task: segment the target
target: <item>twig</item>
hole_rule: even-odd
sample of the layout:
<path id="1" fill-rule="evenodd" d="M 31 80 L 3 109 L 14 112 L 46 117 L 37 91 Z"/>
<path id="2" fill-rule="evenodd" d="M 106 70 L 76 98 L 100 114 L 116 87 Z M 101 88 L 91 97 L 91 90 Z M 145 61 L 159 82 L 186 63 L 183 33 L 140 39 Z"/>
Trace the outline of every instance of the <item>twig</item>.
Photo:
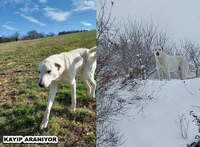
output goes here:
<path id="1" fill-rule="evenodd" d="M 185 81 L 183 81 L 184 85 L 186 89 L 190 94 L 194 96 L 194 94 L 188 90 L 186 86 Z"/>

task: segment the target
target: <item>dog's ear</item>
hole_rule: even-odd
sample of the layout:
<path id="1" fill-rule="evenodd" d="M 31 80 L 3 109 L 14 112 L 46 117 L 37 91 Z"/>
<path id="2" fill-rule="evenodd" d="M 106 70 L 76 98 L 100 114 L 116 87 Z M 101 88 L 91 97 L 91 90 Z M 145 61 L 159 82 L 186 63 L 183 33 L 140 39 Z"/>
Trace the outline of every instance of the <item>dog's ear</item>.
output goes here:
<path id="1" fill-rule="evenodd" d="M 57 67 L 58 71 L 60 70 L 61 66 L 60 64 L 56 63 L 54 63 L 55 67 Z"/>
<path id="2" fill-rule="evenodd" d="M 154 49 L 155 48 L 151 49 L 151 52 L 154 53 Z"/>

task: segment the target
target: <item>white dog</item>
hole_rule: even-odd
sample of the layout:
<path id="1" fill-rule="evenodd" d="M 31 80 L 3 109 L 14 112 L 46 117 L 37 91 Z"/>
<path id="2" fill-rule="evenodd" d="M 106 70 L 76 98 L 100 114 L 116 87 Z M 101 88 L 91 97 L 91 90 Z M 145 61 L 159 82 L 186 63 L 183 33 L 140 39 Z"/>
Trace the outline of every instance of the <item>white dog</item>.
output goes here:
<path id="1" fill-rule="evenodd" d="M 166 74 L 167 78 L 167 80 L 170 80 L 170 72 L 176 72 L 180 80 L 186 80 L 188 76 L 189 77 L 194 77 L 196 76 L 195 73 L 189 71 L 189 66 L 187 61 L 184 57 L 180 56 L 173 56 L 167 55 L 164 51 L 163 47 L 159 46 L 156 46 L 153 50 L 154 56 L 155 54 L 157 68 L 158 70 L 160 82 L 161 81 L 163 80 L 163 70 Z"/>
<path id="2" fill-rule="evenodd" d="M 38 83 L 40 87 L 47 88 L 49 85 L 51 88 L 49 98 L 45 113 L 42 122 L 40 126 L 40 129 L 46 128 L 48 123 L 51 108 L 56 94 L 57 88 L 57 84 L 61 81 L 66 82 L 70 85 L 72 93 L 71 95 L 71 99 L 72 103 L 70 108 L 71 112 L 76 110 L 76 84 L 75 77 L 78 72 L 86 85 L 87 85 L 88 93 L 90 96 L 90 98 L 94 98 L 95 95 L 96 83 L 94 79 L 94 74 L 96 67 L 96 47 L 94 47 L 90 49 L 76 49 L 69 52 L 59 54 L 50 56 L 39 64 L 38 69 L 39 77 L 39 81 Z"/>

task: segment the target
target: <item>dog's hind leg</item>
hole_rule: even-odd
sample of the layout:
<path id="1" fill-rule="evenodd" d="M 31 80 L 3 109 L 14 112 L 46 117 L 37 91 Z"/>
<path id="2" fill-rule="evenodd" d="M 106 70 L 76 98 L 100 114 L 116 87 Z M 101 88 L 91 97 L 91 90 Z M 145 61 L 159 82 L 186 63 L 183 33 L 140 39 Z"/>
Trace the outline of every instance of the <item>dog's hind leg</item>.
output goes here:
<path id="1" fill-rule="evenodd" d="M 89 96 L 91 92 L 91 85 L 87 79 L 85 73 L 82 71 L 80 71 L 79 74 L 81 77 L 81 78 L 86 85 L 87 89 L 87 92 Z"/>
<path id="2" fill-rule="evenodd" d="M 191 76 L 188 76 L 189 68 L 188 62 L 186 60 L 184 63 L 183 61 L 180 65 L 182 75 L 183 79 L 183 80 L 187 80 L 188 79 L 186 78 Z M 195 76 L 194 72 L 192 77 L 194 77 Z"/>
<path id="3" fill-rule="evenodd" d="M 85 75 L 88 81 L 88 83 L 89 81 L 92 86 L 90 96 L 91 99 L 95 97 L 96 81 L 94 80 L 94 76 L 90 73 L 86 73 L 86 75 Z"/>
<path id="4" fill-rule="evenodd" d="M 178 78 L 181 80 L 183 80 L 182 74 L 181 71 L 177 71 Z"/>
<path id="5" fill-rule="evenodd" d="M 91 87 L 92 89 L 90 82 L 89 84 L 88 80 L 84 79 L 84 83 L 85 83 L 87 87 L 87 92 L 89 96 L 91 93 Z"/>
<path id="6" fill-rule="evenodd" d="M 182 80 L 186 80 L 187 78 L 187 72 L 188 70 L 186 68 L 185 69 L 181 63 L 179 68 L 182 76 Z"/>
<path id="7" fill-rule="evenodd" d="M 181 71 L 181 67 L 179 65 L 179 68 L 177 72 L 177 74 L 180 80 L 183 80 L 182 72 Z"/>
<path id="8" fill-rule="evenodd" d="M 40 128 L 42 131 L 42 129 L 47 127 L 48 122 L 51 108 L 53 104 L 54 99 L 56 94 L 57 88 L 57 83 L 52 83 L 51 86 L 51 88 L 49 96 L 48 102 L 44 116 L 41 125 L 40 123 Z"/>
<path id="9" fill-rule="evenodd" d="M 187 78 L 187 73 L 182 73 L 183 80 L 186 80 Z"/>

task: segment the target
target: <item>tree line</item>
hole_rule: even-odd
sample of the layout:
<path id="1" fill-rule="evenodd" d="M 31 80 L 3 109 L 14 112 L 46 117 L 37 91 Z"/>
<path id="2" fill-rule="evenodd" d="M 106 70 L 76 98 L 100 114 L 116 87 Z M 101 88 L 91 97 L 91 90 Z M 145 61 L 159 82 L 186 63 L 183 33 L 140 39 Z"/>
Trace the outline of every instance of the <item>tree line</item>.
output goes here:
<path id="1" fill-rule="evenodd" d="M 74 33 L 82 32 L 89 31 L 87 30 L 73 30 L 71 31 L 63 31 L 58 33 L 58 35 L 62 35 Z"/>
<path id="2" fill-rule="evenodd" d="M 52 32 L 50 32 L 47 34 L 46 34 L 43 32 L 38 32 L 35 30 L 30 30 L 32 31 L 28 31 L 26 35 L 22 35 L 18 32 L 16 32 L 9 36 L 1 36 L 0 39 L 0 43 L 12 42 L 14 41 L 23 40 L 27 40 L 36 39 L 50 37 L 56 36 L 56 34 Z M 83 32 L 88 30 L 76 30 L 74 31 L 63 31 L 58 33 L 58 35 L 63 35 L 72 33 Z"/>

